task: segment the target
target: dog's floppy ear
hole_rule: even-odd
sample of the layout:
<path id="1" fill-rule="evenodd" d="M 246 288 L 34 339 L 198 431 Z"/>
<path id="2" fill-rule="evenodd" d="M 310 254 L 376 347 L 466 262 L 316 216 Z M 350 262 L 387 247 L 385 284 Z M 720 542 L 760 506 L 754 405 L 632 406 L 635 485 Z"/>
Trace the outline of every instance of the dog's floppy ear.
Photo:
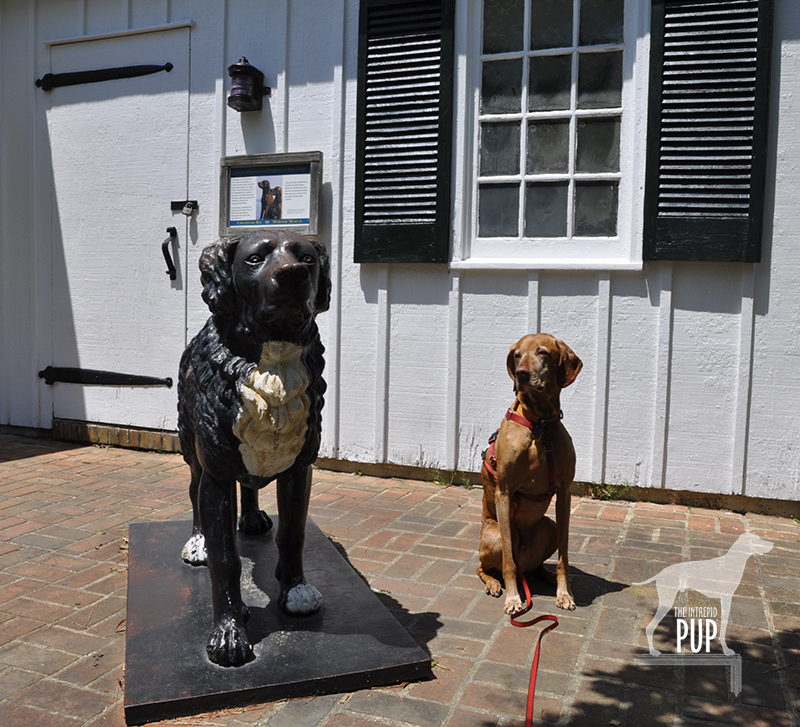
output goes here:
<path id="1" fill-rule="evenodd" d="M 514 358 L 516 350 L 517 345 L 516 343 L 511 346 L 506 362 L 507 368 L 508 373 L 514 382 L 514 392 L 517 393 L 517 386 L 515 372 L 515 362 Z"/>
<path id="2" fill-rule="evenodd" d="M 202 297 L 207 304 L 213 314 L 225 316 L 235 316 L 238 310 L 237 300 L 232 277 L 232 263 L 236 248 L 241 238 L 223 238 L 205 248 L 201 254 L 199 265 L 201 273 Z"/>
<path id="3" fill-rule="evenodd" d="M 560 361 L 557 380 L 559 387 L 564 388 L 570 385 L 575 379 L 582 368 L 582 362 L 572 350 L 562 340 L 556 340 L 556 344 L 558 348 L 560 356 Z"/>
<path id="4" fill-rule="evenodd" d="M 315 309 L 316 313 L 321 313 L 327 311 L 330 305 L 331 291 L 332 285 L 330 275 L 330 262 L 326 247 L 323 242 L 312 240 L 318 254 L 319 264 L 319 276 L 317 294 L 315 300 Z"/>

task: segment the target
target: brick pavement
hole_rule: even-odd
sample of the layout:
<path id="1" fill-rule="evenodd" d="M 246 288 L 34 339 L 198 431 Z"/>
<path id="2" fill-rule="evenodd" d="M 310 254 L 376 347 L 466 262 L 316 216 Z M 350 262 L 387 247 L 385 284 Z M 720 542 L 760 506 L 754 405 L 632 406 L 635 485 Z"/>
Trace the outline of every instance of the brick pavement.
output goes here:
<path id="1" fill-rule="evenodd" d="M 800 526 L 793 520 L 648 503 L 604 502 L 574 497 L 570 546 L 577 611 L 557 613 L 561 625 L 544 639 L 535 710 L 539 724 L 610 726 L 685 725 L 797 726 L 800 721 L 800 564 L 794 557 L 800 541 Z M 0 725 L 122 727 L 126 588 L 127 525 L 134 520 L 188 519 L 188 470 L 179 456 L 0 436 Z M 389 688 L 281 702 L 158 723 L 215 727 L 365 727 L 377 725 L 428 727 L 479 727 L 521 725 L 536 633 L 511 628 L 502 612 L 502 603 L 483 594 L 475 572 L 480 513 L 480 490 L 315 470 L 311 515 L 329 538 L 338 543 L 384 604 L 433 657 L 435 680 Z M 637 666 L 635 655 L 647 653 L 644 631 L 658 604 L 654 585 L 630 586 L 674 562 L 720 556 L 745 529 L 775 543 L 771 553 L 750 559 L 734 599 L 727 644 L 743 657 L 743 691 L 731 702 L 723 668 Z M 669 614 L 658 629 L 655 640 L 666 651 L 674 651 L 675 618 Z M 535 583 L 534 612 L 555 613 L 553 591 Z M 693 592 L 676 605 L 719 605 Z M 261 502 L 274 512 L 274 490 L 267 488 Z"/>

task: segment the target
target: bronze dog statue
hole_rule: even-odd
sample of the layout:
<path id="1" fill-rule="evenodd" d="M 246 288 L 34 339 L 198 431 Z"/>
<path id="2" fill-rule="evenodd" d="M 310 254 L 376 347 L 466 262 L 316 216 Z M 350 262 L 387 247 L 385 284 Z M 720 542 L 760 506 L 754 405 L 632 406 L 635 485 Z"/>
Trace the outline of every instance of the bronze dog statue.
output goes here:
<path id="1" fill-rule="evenodd" d="M 215 623 L 206 647 L 209 659 L 220 666 L 239 666 L 255 657 L 244 627 L 249 614 L 240 593 L 241 564 L 236 545 L 236 481 L 242 485 L 242 516 L 239 527 L 247 532 L 265 532 L 272 525 L 266 514 L 258 510 L 257 490 L 277 479 L 278 528 L 276 577 L 280 582 L 279 607 L 296 616 L 315 612 L 321 606 L 321 594 L 304 580 L 303 551 L 313 463 L 319 451 L 323 397 L 326 386 L 322 376 L 324 351 L 314 317 L 329 308 L 331 286 L 328 257 L 324 244 L 281 229 L 221 240 L 204 249 L 200 262 L 203 298 L 213 314 L 182 355 L 178 387 L 179 431 L 183 454 L 191 470 L 190 496 L 193 509 L 193 532 L 181 555 L 195 566 L 206 562 L 210 572 Z"/>

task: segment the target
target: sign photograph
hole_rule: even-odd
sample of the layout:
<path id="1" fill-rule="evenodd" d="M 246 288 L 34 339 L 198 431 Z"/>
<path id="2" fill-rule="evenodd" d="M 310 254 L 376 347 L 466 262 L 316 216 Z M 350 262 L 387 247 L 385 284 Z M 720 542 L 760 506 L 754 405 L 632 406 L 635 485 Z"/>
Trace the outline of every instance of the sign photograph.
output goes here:
<path id="1" fill-rule="evenodd" d="M 272 227 L 289 228 L 304 234 L 315 235 L 318 231 L 318 212 L 322 157 L 320 152 L 258 155 L 222 158 L 221 162 L 222 172 L 220 234 L 225 235 L 240 234 L 249 230 Z"/>

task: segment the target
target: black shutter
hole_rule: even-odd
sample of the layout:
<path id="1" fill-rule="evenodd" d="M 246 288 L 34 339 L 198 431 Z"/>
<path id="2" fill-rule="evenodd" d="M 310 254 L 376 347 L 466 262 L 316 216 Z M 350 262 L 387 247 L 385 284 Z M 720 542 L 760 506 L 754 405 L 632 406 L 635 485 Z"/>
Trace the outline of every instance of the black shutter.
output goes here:
<path id="1" fill-rule="evenodd" d="M 767 113 L 772 11 L 772 0 L 654 0 L 652 5 L 650 89 L 643 256 L 645 260 L 694 260 L 758 262 L 760 254 L 767 143 Z"/>
<path id="2" fill-rule="evenodd" d="M 453 32 L 454 0 L 362 0 L 360 21 L 357 124 L 355 262 L 447 262 L 449 258 L 451 149 L 453 90 Z"/>

